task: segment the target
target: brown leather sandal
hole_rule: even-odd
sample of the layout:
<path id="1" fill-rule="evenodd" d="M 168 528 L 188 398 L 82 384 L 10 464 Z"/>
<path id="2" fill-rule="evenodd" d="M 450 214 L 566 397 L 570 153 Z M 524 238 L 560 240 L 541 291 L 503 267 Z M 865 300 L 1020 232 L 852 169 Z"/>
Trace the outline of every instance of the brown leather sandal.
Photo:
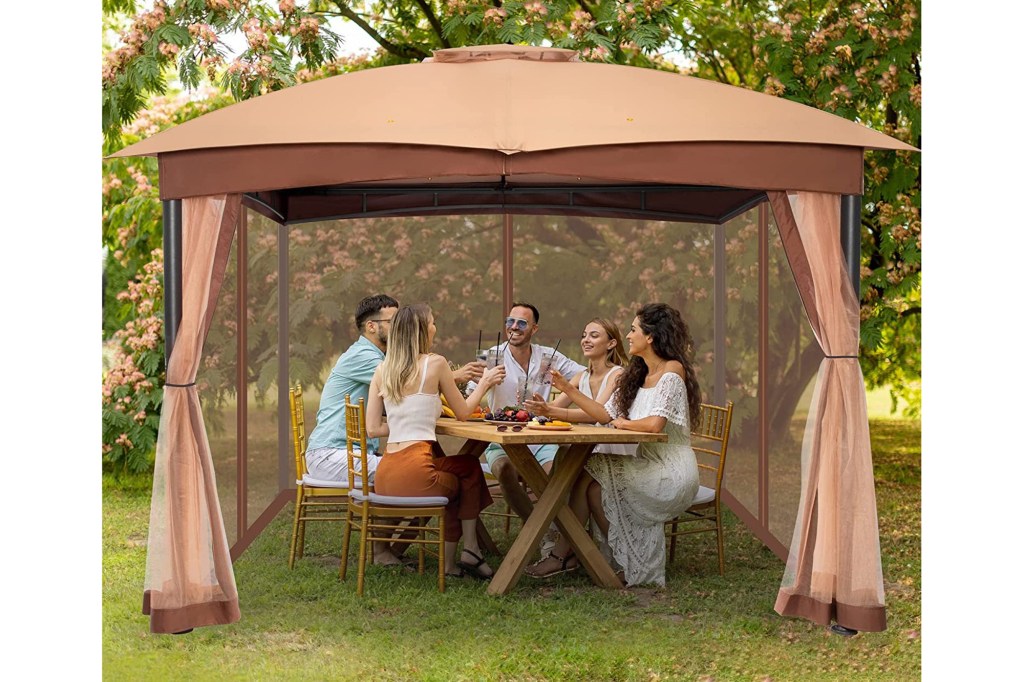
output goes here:
<path id="1" fill-rule="evenodd" d="M 539 579 L 546 579 L 560 574 L 574 571 L 579 568 L 579 564 L 574 553 L 570 551 L 565 557 L 561 557 L 553 552 L 549 553 L 545 558 L 528 567 L 525 572 L 531 577 Z M 551 569 L 543 572 L 536 570 L 530 570 L 538 567 L 549 559 L 554 559 L 560 563 Z M 576 562 L 572 566 L 568 564 L 572 561 Z"/>

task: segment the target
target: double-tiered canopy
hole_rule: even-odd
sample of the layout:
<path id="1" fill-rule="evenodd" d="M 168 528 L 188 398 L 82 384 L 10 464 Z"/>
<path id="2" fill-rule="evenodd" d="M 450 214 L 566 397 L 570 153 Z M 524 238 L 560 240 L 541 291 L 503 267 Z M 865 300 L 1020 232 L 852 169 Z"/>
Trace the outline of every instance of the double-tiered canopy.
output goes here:
<path id="1" fill-rule="evenodd" d="M 210 453 L 195 383 L 242 205 L 290 229 L 307 223 L 350 218 L 498 214 L 504 217 L 502 303 L 513 301 L 511 215 L 592 216 L 721 225 L 755 207 L 771 208 L 808 323 L 823 355 L 804 437 L 801 492 L 787 568 L 776 606 L 779 612 L 873 631 L 886 627 L 863 379 L 856 358 L 858 350 L 859 197 L 863 190 L 863 154 L 866 149 L 914 151 L 912 147 L 850 121 L 785 100 L 734 87 L 658 71 L 578 61 L 575 51 L 501 45 L 441 50 L 424 63 L 360 71 L 290 88 L 212 112 L 124 149 L 115 156 L 157 155 L 165 210 L 168 370 L 155 473 L 145 599 L 153 631 L 168 632 L 238 619 L 237 597 Z M 753 513 L 731 496 L 732 508 L 777 552 L 785 545 L 767 532 L 766 509 Z M 279 392 L 288 384 L 286 333 L 280 346 Z M 723 274 L 715 266 L 716 316 L 725 305 Z M 716 329 L 716 351 L 725 352 L 724 326 Z M 768 447 L 763 424 L 760 457 L 767 462 Z M 724 380 L 715 385 L 715 395 L 727 398 Z"/>

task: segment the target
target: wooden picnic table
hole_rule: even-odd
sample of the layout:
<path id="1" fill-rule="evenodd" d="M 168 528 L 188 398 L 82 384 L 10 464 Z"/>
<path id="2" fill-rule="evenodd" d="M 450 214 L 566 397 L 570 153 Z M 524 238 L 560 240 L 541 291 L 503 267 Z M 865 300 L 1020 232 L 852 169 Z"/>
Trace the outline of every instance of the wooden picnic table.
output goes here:
<path id="1" fill-rule="evenodd" d="M 479 457 L 490 442 L 500 444 L 522 477 L 538 497 L 533 510 L 488 585 L 488 594 L 499 595 L 508 593 L 520 578 L 530 558 L 538 548 L 545 533 L 553 519 L 573 547 L 579 561 L 598 585 L 611 588 L 623 588 L 622 584 L 585 529 L 568 506 L 569 492 L 594 448 L 600 444 L 636 444 L 646 442 L 668 442 L 665 433 L 643 433 L 590 425 L 576 424 L 570 431 L 551 431 L 526 428 L 518 432 L 497 430 L 496 425 L 484 422 L 461 422 L 447 417 L 437 421 L 436 434 L 467 439 L 459 453 Z M 550 479 L 527 445 L 555 444 L 560 446 Z"/>

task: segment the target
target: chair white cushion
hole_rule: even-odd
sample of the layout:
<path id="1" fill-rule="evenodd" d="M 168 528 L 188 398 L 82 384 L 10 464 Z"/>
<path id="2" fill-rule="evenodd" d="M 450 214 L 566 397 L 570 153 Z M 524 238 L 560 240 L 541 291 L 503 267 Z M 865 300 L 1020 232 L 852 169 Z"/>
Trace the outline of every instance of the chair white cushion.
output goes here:
<path id="1" fill-rule="evenodd" d="M 348 484 L 347 478 L 343 481 L 319 479 L 311 477 L 309 474 L 305 474 L 301 482 L 303 485 L 308 486 L 322 488 L 329 488 L 348 489 Z M 361 480 L 357 477 L 355 480 L 355 486 L 362 486 Z"/>
<path id="2" fill-rule="evenodd" d="M 390 506 L 410 507 L 419 506 L 444 506 L 448 504 L 448 498 L 443 496 L 429 497 L 416 497 L 394 496 L 381 495 L 371 492 L 369 495 L 369 503 Z M 361 491 L 353 490 L 348 493 L 351 500 L 357 503 L 361 503 L 366 499 Z"/>
<path id="3" fill-rule="evenodd" d="M 700 486 L 697 495 L 691 504 L 694 505 L 706 503 L 713 501 L 715 498 L 715 490 L 704 486 Z"/>

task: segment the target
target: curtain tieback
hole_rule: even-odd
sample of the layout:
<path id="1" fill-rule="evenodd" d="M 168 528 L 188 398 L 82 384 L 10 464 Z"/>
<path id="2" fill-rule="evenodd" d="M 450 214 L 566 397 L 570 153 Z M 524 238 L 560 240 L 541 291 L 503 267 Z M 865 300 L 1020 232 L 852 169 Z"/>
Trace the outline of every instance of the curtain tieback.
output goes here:
<path id="1" fill-rule="evenodd" d="M 823 359 L 859 359 L 859 355 L 830 356 L 826 355 Z"/>
<path id="2" fill-rule="evenodd" d="M 184 388 L 191 387 L 196 385 L 195 381 L 187 384 L 177 384 L 169 383 L 165 382 L 164 387 L 175 387 Z"/>

